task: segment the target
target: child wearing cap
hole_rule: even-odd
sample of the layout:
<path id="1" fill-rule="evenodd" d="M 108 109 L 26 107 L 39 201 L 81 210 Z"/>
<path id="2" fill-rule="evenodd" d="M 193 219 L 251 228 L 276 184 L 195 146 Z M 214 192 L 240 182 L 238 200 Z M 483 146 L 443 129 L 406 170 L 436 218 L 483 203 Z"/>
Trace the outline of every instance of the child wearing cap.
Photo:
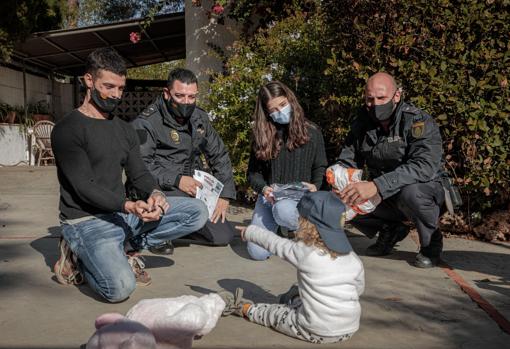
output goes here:
<path id="1" fill-rule="evenodd" d="M 274 329 L 289 336 L 314 343 L 333 343 L 349 339 L 358 329 L 361 311 L 359 297 L 364 289 L 364 269 L 361 261 L 352 249 L 343 229 L 343 214 L 346 207 L 332 192 L 318 192 L 305 194 L 298 205 L 299 219 L 299 227 L 294 241 L 282 238 L 271 232 L 251 224 L 241 235 L 243 239 L 255 243 L 286 260 L 296 267 L 298 284 L 281 297 L 280 304 L 254 304 L 242 298 L 242 289 L 237 289 L 235 296 L 228 292 L 219 293 L 227 305 L 222 315 L 233 314 L 244 317 L 251 321 Z"/>

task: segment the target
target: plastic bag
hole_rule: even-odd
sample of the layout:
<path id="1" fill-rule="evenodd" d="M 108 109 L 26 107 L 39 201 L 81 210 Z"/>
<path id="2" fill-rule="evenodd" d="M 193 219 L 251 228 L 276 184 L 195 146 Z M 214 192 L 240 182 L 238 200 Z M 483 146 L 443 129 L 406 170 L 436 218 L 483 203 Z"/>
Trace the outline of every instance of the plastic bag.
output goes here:
<path id="1" fill-rule="evenodd" d="M 214 328 L 226 304 L 219 295 L 212 293 L 199 298 L 195 296 L 187 295 L 174 298 L 159 298 L 142 300 L 130 309 L 126 315 L 126 318 L 139 322 L 152 330 L 157 341 L 162 342 L 173 341 L 183 335 L 187 335 L 192 334 L 199 337 L 207 334 Z"/>
<path id="2" fill-rule="evenodd" d="M 162 298 L 141 300 L 129 310 L 126 316 L 116 313 L 108 313 L 97 317 L 95 325 L 97 330 L 87 344 L 86 349 L 131 348 L 158 348 L 191 349 L 193 340 L 210 332 L 215 326 L 226 304 L 218 294 L 212 293 L 201 297 L 191 296 L 184 296 L 173 298 Z"/>
<path id="3" fill-rule="evenodd" d="M 302 197 L 305 193 L 309 191 L 309 187 L 299 181 L 295 183 L 283 184 L 274 184 L 271 186 L 273 190 L 272 194 L 276 202 L 285 199 L 290 199 L 296 201 L 300 201 Z"/>
<path id="4" fill-rule="evenodd" d="M 327 181 L 332 187 L 341 191 L 350 183 L 361 182 L 362 174 L 362 170 L 353 168 L 346 168 L 338 164 L 329 167 L 326 171 L 326 175 Z M 375 196 L 357 205 L 352 206 L 346 205 L 346 222 L 352 219 L 359 214 L 363 215 L 374 211 L 376 207 L 382 200 L 379 194 L 376 194 Z"/>

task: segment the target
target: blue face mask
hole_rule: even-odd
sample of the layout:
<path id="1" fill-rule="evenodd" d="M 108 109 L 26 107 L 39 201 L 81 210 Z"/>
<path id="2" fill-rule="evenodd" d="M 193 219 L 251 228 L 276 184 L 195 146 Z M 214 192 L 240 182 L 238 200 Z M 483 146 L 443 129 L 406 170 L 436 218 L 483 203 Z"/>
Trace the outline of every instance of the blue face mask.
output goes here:
<path id="1" fill-rule="evenodd" d="M 269 114 L 272 119 L 275 123 L 284 124 L 288 124 L 290 121 L 292 113 L 292 109 L 289 103 L 286 106 L 279 111 L 276 111 Z"/>

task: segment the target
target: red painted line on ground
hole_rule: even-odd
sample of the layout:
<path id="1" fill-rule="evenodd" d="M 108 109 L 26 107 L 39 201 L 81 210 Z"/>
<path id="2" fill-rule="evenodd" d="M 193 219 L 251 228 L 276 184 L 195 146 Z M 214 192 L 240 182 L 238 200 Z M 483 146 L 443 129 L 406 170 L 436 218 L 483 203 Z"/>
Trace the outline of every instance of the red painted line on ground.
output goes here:
<path id="1" fill-rule="evenodd" d="M 449 265 L 446 262 L 442 261 L 441 265 L 440 265 L 443 271 L 460 287 L 462 291 L 466 293 L 471 299 L 474 302 L 488 314 L 504 332 L 510 334 L 510 321 L 505 318 L 495 307 L 486 300 L 464 279 Z M 411 239 L 415 242 L 417 246 L 420 246 L 419 239 L 417 232 L 413 230 L 410 235 Z"/>
<path id="2" fill-rule="evenodd" d="M 495 321 L 502 330 L 509 334 L 510 334 L 510 322 L 491 304 L 486 300 L 457 273 L 447 264 L 443 261 L 442 269 L 461 289 L 464 292 L 481 308 Z"/>

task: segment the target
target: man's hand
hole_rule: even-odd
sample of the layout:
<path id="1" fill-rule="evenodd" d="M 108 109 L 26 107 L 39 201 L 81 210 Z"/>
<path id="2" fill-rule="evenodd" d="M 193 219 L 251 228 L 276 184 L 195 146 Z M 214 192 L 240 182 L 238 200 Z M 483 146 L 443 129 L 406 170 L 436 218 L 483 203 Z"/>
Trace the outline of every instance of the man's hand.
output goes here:
<path id="1" fill-rule="evenodd" d="M 217 204 L 211 218 L 211 222 L 216 223 L 221 216 L 221 222 L 224 223 L 226 218 L 227 210 L 229 205 L 229 201 L 226 199 L 218 198 Z"/>
<path id="2" fill-rule="evenodd" d="M 346 204 L 350 206 L 356 205 L 361 203 L 369 199 L 378 193 L 377 186 L 372 182 L 358 182 L 349 184 L 344 190 L 340 192 L 340 199 Z"/>
<path id="3" fill-rule="evenodd" d="M 274 204 L 274 198 L 272 194 L 273 192 L 273 188 L 269 186 L 264 187 L 264 188 L 262 193 L 264 197 L 269 203 Z"/>
<path id="4" fill-rule="evenodd" d="M 189 176 L 182 176 L 179 182 L 179 184 L 178 188 L 182 191 L 195 198 L 196 194 L 197 187 L 202 187 L 202 185 L 200 182 Z"/>
<path id="5" fill-rule="evenodd" d="M 144 201 L 140 200 L 135 202 L 133 201 L 127 201 L 124 205 L 124 211 L 133 214 L 145 222 L 149 222 L 156 221 L 160 219 L 160 210 L 158 209 L 156 210 L 152 209 L 150 205 Z"/>
<path id="6" fill-rule="evenodd" d="M 127 201 L 124 205 L 124 210 L 128 213 L 136 215 L 140 219 L 144 222 L 157 221 L 161 218 L 161 209 L 153 209 L 148 203 L 141 200 L 135 202 L 131 201 Z"/>
<path id="7" fill-rule="evenodd" d="M 161 216 L 165 214 L 168 210 L 170 207 L 165 196 L 160 192 L 155 192 L 148 198 L 147 202 L 150 207 L 151 207 L 151 211 L 158 210 L 160 210 L 158 212 Z"/>
<path id="8" fill-rule="evenodd" d="M 244 236 L 245 230 L 246 232 L 247 227 L 243 226 L 235 226 L 235 229 L 237 229 L 242 240 L 245 241 L 246 241 Z"/>

